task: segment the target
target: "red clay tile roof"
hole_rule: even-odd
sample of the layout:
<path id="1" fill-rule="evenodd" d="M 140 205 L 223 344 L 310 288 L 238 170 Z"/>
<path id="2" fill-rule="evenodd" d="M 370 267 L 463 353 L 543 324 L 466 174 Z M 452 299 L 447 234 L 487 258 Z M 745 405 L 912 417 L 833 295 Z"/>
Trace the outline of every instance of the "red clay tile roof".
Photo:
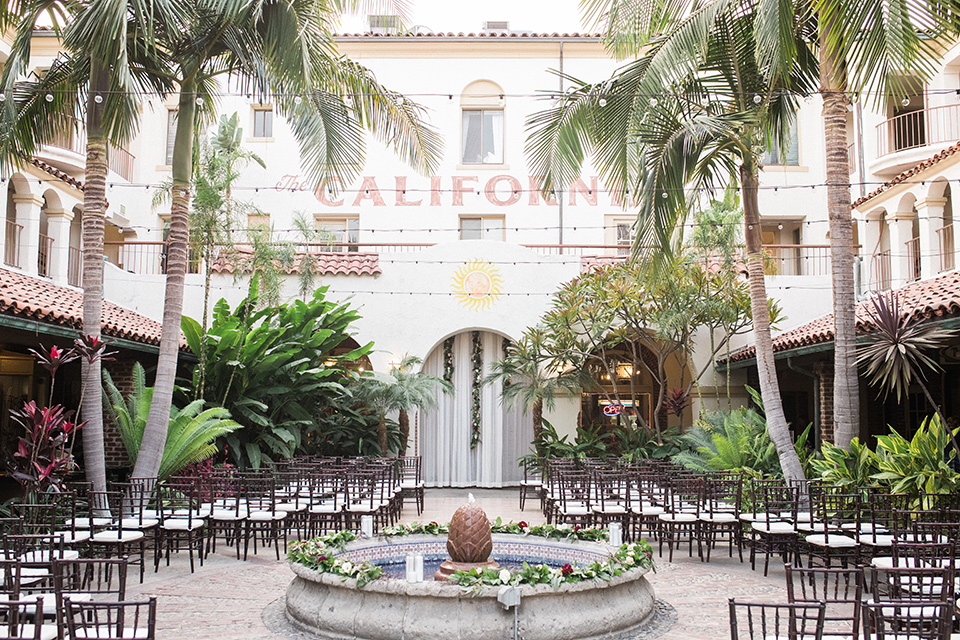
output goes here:
<path id="1" fill-rule="evenodd" d="M 82 326 L 82 292 L 76 289 L 57 285 L 52 282 L 0 267 L 0 314 L 39 321 L 44 323 L 74 328 L 80 330 Z M 104 300 L 102 311 L 102 332 L 104 336 L 126 339 L 152 345 L 160 345 L 161 324 L 138 313 Z M 181 349 L 186 345 L 181 337 Z"/>
<path id="2" fill-rule="evenodd" d="M 936 318 L 960 315 L 960 271 L 955 270 L 931 279 L 908 284 L 898 290 L 901 309 L 908 315 L 923 318 Z M 810 345 L 832 342 L 834 338 L 833 314 L 828 314 L 776 336 L 773 340 L 773 348 L 775 353 Z M 857 334 L 870 333 L 874 328 L 867 314 L 868 306 L 872 306 L 868 299 L 857 304 Z M 749 346 L 732 353 L 729 358 L 730 362 L 749 360 L 756 357 L 755 346 Z M 726 360 L 720 359 L 717 364 L 721 364 Z"/>
<path id="3" fill-rule="evenodd" d="M 852 203 L 852 208 L 856 208 L 898 184 L 903 182 L 955 154 L 960 151 L 960 141 L 936 154 L 930 158 L 919 163 L 913 167 L 901 173 L 872 192 Z"/>
<path id="4" fill-rule="evenodd" d="M 343 252 L 315 252 L 313 254 L 317 262 L 317 275 L 342 275 L 377 276 L 382 273 L 379 264 L 379 255 L 375 253 Z M 213 271 L 220 273 L 233 273 L 235 269 L 235 262 L 221 257 L 214 262 Z M 283 269 L 288 274 L 298 272 L 303 255 L 299 255 L 293 266 Z M 237 250 L 242 256 L 251 254 L 249 248 L 241 248 Z"/>
<path id="5" fill-rule="evenodd" d="M 34 158 L 30 161 L 36 166 L 45 172 L 59 179 L 65 183 L 76 188 L 81 191 L 84 191 L 84 182 L 71 176 L 65 172 L 39 159 Z"/>

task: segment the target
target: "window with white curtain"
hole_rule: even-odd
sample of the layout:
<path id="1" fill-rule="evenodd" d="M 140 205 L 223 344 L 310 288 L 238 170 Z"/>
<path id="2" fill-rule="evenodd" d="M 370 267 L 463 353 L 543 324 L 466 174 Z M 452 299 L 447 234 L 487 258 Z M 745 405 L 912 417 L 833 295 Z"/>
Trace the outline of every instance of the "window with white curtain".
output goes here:
<path id="1" fill-rule="evenodd" d="M 504 164 L 503 150 L 503 110 L 468 110 L 464 109 L 462 113 L 462 164 Z"/>
<path id="2" fill-rule="evenodd" d="M 460 240 L 489 240 L 504 241 L 504 218 L 500 216 L 464 216 L 460 218 Z"/>
<path id="3" fill-rule="evenodd" d="M 271 106 L 257 106 L 253 108 L 253 138 L 273 138 L 273 110 Z"/>

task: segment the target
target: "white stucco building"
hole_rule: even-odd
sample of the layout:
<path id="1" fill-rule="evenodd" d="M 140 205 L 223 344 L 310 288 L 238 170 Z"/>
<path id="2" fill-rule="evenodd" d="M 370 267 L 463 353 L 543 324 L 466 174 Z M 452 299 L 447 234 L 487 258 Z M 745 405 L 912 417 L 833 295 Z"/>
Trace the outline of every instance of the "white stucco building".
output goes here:
<path id="1" fill-rule="evenodd" d="M 606 78 L 621 64 L 607 56 L 597 37 L 581 34 L 537 34 L 499 29 L 472 34 L 344 35 L 335 39 L 341 52 L 371 68 L 381 83 L 423 105 L 445 142 L 445 154 L 435 175 L 418 176 L 379 144 L 371 141 L 361 177 L 334 195 L 306 181 L 294 137 L 269 104 L 258 104 L 226 87 L 219 101 L 220 114 L 239 113 L 247 148 L 262 157 L 267 167 L 247 166 L 233 196 L 256 204 L 265 214 L 250 222 L 269 222 L 278 233 L 295 240 L 293 218 L 300 212 L 332 235 L 320 283 L 330 287 L 329 297 L 351 300 L 364 317 L 356 326 L 358 342 L 375 341 L 372 366 L 383 371 L 407 352 L 425 358 L 425 370 L 440 375 L 445 340 L 453 338 L 458 394 L 433 413 L 417 416 L 414 449 L 425 456 L 425 475 L 431 483 L 497 485 L 519 479 L 515 459 L 526 452 L 530 427 L 520 411 L 501 409 L 494 387 L 484 389 L 484 440 L 476 451 L 469 449 L 469 361 L 474 331 L 480 331 L 485 364 L 500 358 L 503 338 L 517 338 L 549 308 L 552 291 L 581 272 L 590 257 L 621 255 L 630 244 L 631 213 L 621 209 L 592 171 L 554 199 L 540 196 L 524 155 L 526 117 L 548 105 L 550 92 L 564 89 L 553 69 L 590 82 Z M 960 48 L 947 54 L 942 72 L 906 103 L 878 113 L 856 104 L 851 114 L 851 174 L 860 256 L 860 291 L 879 290 L 955 268 L 952 199 L 960 183 L 959 152 L 931 163 L 931 158 L 960 140 Z M 797 121 L 795 146 L 771 153 L 762 178 L 763 237 L 772 259 L 767 292 L 780 301 L 788 319 L 779 329 L 790 329 L 831 311 L 823 132 L 819 97 L 805 99 Z M 175 103 L 146 103 L 140 133 L 127 149 L 110 151 L 105 298 L 159 321 L 163 300 L 162 240 L 170 205 L 153 206 L 153 191 L 169 177 Z M 82 136 L 66 136 L 6 180 L 6 224 L 0 227 L 5 266 L 70 288 L 79 285 L 80 215 L 84 159 Z M 795 420 L 814 420 L 819 400 L 807 379 L 789 400 Z M 572 397 L 549 416 L 562 433 L 575 430 L 581 400 Z M 184 314 L 199 318 L 202 307 L 202 276 L 188 275 Z M 246 288 L 227 273 L 215 277 L 213 298 L 242 299 Z M 713 379 L 708 374 L 702 385 L 703 407 L 713 407 Z M 38 58 L 55 52 L 55 39 L 39 34 Z M 739 395 L 747 378 L 741 369 L 733 380 Z M 296 295 L 296 282 L 290 278 L 287 294 Z"/>

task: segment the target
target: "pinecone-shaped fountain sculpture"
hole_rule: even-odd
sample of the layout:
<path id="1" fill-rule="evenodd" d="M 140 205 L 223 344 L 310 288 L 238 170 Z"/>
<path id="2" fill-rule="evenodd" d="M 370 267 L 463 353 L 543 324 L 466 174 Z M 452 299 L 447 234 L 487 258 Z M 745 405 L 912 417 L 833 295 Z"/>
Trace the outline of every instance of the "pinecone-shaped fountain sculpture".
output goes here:
<path id="1" fill-rule="evenodd" d="M 491 528 L 485 512 L 475 501 L 474 497 L 470 493 L 468 503 L 457 509 L 452 518 L 449 528 L 447 547 L 450 558 L 443 563 L 435 575 L 435 580 L 445 580 L 458 570 L 470 570 L 476 567 L 488 567 L 495 568 L 499 566 L 496 562 L 489 559 L 492 548 Z"/>

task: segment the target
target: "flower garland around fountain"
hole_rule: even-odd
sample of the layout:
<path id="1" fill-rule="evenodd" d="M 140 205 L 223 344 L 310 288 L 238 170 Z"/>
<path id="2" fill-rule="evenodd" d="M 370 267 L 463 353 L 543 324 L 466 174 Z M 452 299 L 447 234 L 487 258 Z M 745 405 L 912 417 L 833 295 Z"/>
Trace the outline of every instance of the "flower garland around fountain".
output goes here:
<path id="1" fill-rule="evenodd" d="M 636 568 L 654 568 L 652 549 L 644 539 L 636 543 L 624 544 L 605 561 L 593 563 L 585 567 L 568 564 L 558 568 L 543 564 L 532 565 L 525 563 L 516 572 L 503 568 L 476 568 L 470 571 L 456 571 L 449 581 L 478 593 L 485 586 L 550 584 L 555 590 L 565 583 L 578 583 L 586 580 L 605 581 Z M 339 552 L 358 537 L 353 531 L 342 531 L 304 541 L 293 541 L 288 556 L 290 561 L 320 572 L 338 575 L 344 579 L 353 578 L 357 580 L 357 587 L 361 588 L 384 573 L 382 568 L 370 562 L 354 563 L 338 557 Z M 530 526 L 524 521 L 503 523 L 499 516 L 491 525 L 491 533 L 539 537 L 571 541 L 605 542 L 608 538 L 607 529 L 566 525 L 540 525 Z M 381 537 L 394 537 L 420 534 L 435 535 L 445 534 L 450 530 L 447 523 L 413 523 L 381 528 Z"/>

